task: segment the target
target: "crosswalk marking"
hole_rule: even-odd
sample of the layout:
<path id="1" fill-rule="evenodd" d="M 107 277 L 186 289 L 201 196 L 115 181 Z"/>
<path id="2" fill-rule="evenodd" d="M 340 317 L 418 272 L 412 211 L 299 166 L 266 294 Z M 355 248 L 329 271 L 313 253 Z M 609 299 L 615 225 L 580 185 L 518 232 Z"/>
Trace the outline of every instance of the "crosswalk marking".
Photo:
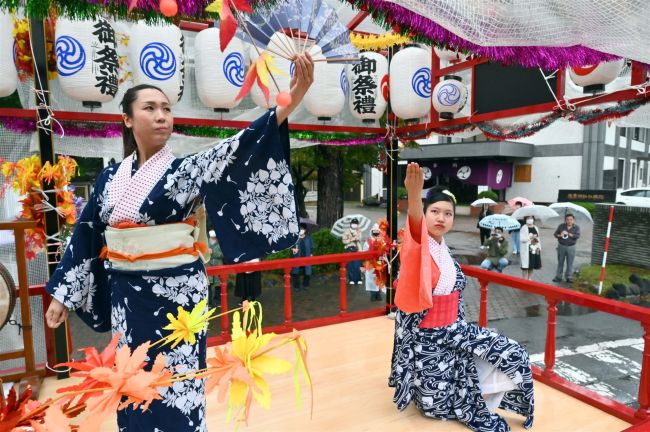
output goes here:
<path id="1" fill-rule="evenodd" d="M 577 347 L 573 349 L 567 348 L 556 349 L 555 359 L 566 356 L 578 354 L 587 354 L 602 351 L 613 348 L 628 346 L 643 351 L 643 338 L 628 338 L 626 339 L 622 339 L 611 341 L 606 341 Z M 536 363 L 544 361 L 544 352 L 530 355 L 531 362 Z"/>

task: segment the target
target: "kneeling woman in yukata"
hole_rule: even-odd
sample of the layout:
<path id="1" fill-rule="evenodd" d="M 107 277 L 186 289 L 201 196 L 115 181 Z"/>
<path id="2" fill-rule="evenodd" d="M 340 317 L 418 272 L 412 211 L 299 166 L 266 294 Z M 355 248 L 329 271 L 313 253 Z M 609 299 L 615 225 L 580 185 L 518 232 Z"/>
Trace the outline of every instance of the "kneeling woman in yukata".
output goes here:
<path id="1" fill-rule="evenodd" d="M 423 207 L 421 196 L 424 178 L 422 169 L 415 163 L 409 163 L 405 183 L 408 193 L 408 219 L 400 254 L 401 266 L 395 301 L 397 308 L 393 354 L 389 385 L 395 388 L 394 401 L 400 410 L 405 409 L 412 401 L 425 416 L 443 419 L 456 419 L 475 431 L 510 431 L 505 420 L 495 412 L 496 408 L 506 409 L 525 416 L 524 427 L 532 427 L 534 404 L 532 375 L 527 351 L 518 343 L 504 336 L 465 321 L 462 291 L 466 285 L 466 279 L 459 265 L 451 255 L 443 236 L 453 227 L 456 199 L 448 190 L 434 189 L 429 191 Z"/>

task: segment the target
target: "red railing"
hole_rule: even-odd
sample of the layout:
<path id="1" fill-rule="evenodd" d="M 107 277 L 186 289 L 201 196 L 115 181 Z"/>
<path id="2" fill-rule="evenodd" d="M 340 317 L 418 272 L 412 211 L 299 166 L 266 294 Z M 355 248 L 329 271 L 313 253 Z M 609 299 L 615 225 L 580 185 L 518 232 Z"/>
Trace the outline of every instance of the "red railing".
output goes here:
<path id="1" fill-rule="evenodd" d="M 365 318 L 380 316 L 386 313 L 386 307 L 356 312 L 347 312 L 347 275 L 346 264 L 350 261 L 362 261 L 377 258 L 377 252 L 367 252 L 346 253 L 266 261 L 207 267 L 208 276 L 218 276 L 220 280 L 220 289 L 221 311 L 228 311 L 228 302 L 227 283 L 229 275 L 254 271 L 283 270 L 284 278 L 284 321 L 281 325 L 265 327 L 265 331 L 273 331 L 278 333 L 289 332 L 295 329 L 305 329 Z M 325 264 L 339 264 L 340 268 L 339 301 L 341 306 L 338 315 L 302 321 L 293 322 L 292 305 L 291 269 L 295 267 L 313 266 Z M 229 326 L 229 315 L 222 315 L 220 323 L 221 331 L 220 335 L 207 338 L 209 346 L 224 343 L 230 339 Z"/>
<path id="2" fill-rule="evenodd" d="M 489 272 L 476 267 L 463 266 L 463 270 L 467 276 L 478 279 L 480 287 L 480 302 L 479 325 L 487 326 L 487 318 L 488 284 L 492 283 L 513 288 L 543 296 L 547 303 L 547 329 L 544 361 L 545 365 L 543 369 L 532 367 L 535 379 L 630 423 L 637 423 L 648 418 L 648 409 L 650 405 L 650 390 L 648 374 L 650 370 L 650 309 L 550 285 L 493 272 Z M 644 348 L 638 396 L 639 407 L 637 410 L 607 398 L 597 393 L 559 377 L 553 370 L 555 362 L 555 342 L 557 302 L 562 301 L 629 319 L 639 322 L 644 331 Z M 650 429 L 633 429 L 629 430 L 650 430 Z M 643 421 L 647 428 L 648 423 Z"/>

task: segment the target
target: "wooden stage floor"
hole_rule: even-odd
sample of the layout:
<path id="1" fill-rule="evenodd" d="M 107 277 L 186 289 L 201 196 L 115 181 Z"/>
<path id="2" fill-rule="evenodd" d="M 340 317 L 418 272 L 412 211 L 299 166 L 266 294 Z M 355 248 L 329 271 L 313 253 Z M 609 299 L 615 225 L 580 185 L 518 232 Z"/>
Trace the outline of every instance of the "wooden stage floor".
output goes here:
<path id="1" fill-rule="evenodd" d="M 310 420 L 308 392 L 303 388 L 302 408 L 296 408 L 292 375 L 274 376 L 269 378 L 272 394 L 272 409 L 268 412 L 257 405 L 252 406 L 248 427 L 242 425 L 239 431 L 392 431 L 435 430 L 440 432 L 469 430 L 461 423 L 424 418 L 412 405 L 402 413 L 398 411 L 392 401 L 392 390 L 387 386 L 394 322 L 384 317 L 379 317 L 302 331 L 310 348 L 308 362 L 314 385 L 314 413 Z M 625 422 L 540 383 L 535 381 L 535 421 L 532 431 L 547 432 L 605 432 L 620 431 L 630 426 Z M 216 392 L 208 398 L 208 423 L 210 431 L 235 430 L 235 422 L 225 423 L 227 405 L 216 402 Z M 57 387 L 70 385 L 74 379 L 58 381 L 52 377 L 44 381 L 40 396 L 42 400 L 53 394 Z M 524 431 L 522 424 L 523 417 L 503 412 L 513 431 Z M 102 431 L 116 431 L 114 419 L 105 422 Z"/>

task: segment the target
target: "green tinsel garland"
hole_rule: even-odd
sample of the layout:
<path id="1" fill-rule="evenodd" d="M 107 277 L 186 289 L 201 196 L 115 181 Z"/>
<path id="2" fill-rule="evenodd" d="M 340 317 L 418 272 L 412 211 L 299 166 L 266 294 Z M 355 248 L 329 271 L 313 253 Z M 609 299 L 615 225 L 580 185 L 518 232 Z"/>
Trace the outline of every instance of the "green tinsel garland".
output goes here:
<path id="1" fill-rule="evenodd" d="M 290 138 L 298 140 L 314 142 L 325 142 L 358 138 L 371 138 L 377 136 L 370 134 L 344 133 L 328 133 L 301 131 L 289 131 Z M 186 126 L 178 125 L 174 127 L 174 131 L 181 134 L 198 137 L 207 137 L 223 139 L 230 137 L 239 132 L 239 129 L 220 128 L 203 126 Z"/>

